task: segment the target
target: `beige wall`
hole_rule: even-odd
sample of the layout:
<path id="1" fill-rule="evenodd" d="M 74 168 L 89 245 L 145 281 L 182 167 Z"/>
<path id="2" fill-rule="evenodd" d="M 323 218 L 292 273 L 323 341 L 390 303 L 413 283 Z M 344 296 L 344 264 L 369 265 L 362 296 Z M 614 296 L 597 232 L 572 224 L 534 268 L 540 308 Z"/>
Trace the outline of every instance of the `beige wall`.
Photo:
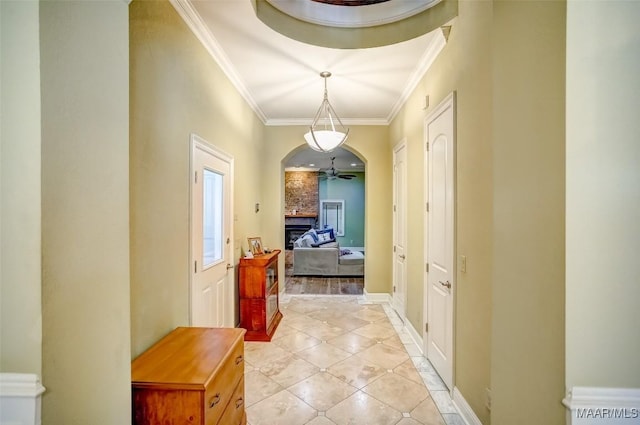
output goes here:
<path id="1" fill-rule="evenodd" d="M 492 335 L 492 422 L 496 424 L 563 424 L 565 417 L 561 403 L 564 393 L 564 347 L 565 227 L 564 223 L 565 183 L 565 54 L 566 3 L 561 1 L 543 2 L 496 1 L 494 5 L 492 66 L 493 86 L 493 181 L 494 185 Z"/>
<path id="2" fill-rule="evenodd" d="M 455 321 L 455 385 L 483 423 L 556 424 L 563 420 L 562 408 L 564 351 L 563 347 L 564 281 L 564 2 L 493 2 L 459 2 L 459 17 L 454 18 L 448 43 L 391 126 L 391 142 L 396 143 L 406 136 L 409 152 L 409 192 L 422 195 L 410 200 L 409 227 L 413 230 L 409 238 L 409 289 L 407 316 L 416 329 L 423 329 L 423 241 L 422 206 L 424 202 L 423 128 L 425 116 L 452 90 L 457 93 L 456 206 L 457 230 L 456 238 L 457 254 L 467 257 L 467 272 L 456 272 L 457 287 Z M 487 387 L 492 389 L 492 412 L 485 407 Z M 430 109 L 420 110 L 425 95 L 430 97 Z"/>
<path id="3" fill-rule="evenodd" d="M 47 389 L 43 398 L 43 424 L 122 424 L 130 422 L 130 348 L 128 174 L 129 151 L 128 136 L 128 6 L 123 2 L 46 1 L 40 4 L 41 79 L 42 103 L 42 224 L 43 384 Z"/>
<path id="4" fill-rule="evenodd" d="M 572 386 L 623 387 L 640 387 L 640 342 L 638 327 L 640 320 L 640 263 L 637 258 L 640 248 L 640 147 L 639 93 L 640 81 L 640 35 L 637 24 L 640 11 L 640 2 L 569 2 L 567 12 L 567 214 L 566 363 L 566 384 L 569 390 Z M 607 22 L 608 26 L 594 25 L 594 22 Z"/>
<path id="5" fill-rule="evenodd" d="M 39 2 L 0 1 L 1 57 L 1 137 L 1 221 L 0 336 L 0 372 L 41 373 L 42 351 L 41 281 L 41 205 L 40 201 L 41 179 L 40 73 L 39 40 Z"/>
<path id="6" fill-rule="evenodd" d="M 457 286 L 455 328 L 456 339 L 455 362 L 455 385 L 461 392 L 476 414 L 485 424 L 489 423 L 489 412 L 484 406 L 486 388 L 490 387 L 491 252 L 492 202 L 491 114 L 490 35 L 492 8 L 491 2 L 460 2 L 458 17 L 451 22 L 452 28 L 447 44 L 391 125 L 391 142 L 396 143 L 406 136 L 408 151 L 408 192 L 416 195 L 409 197 L 408 220 L 409 231 L 408 250 L 408 293 L 407 316 L 413 327 L 420 332 L 424 328 L 423 305 L 424 236 L 423 210 L 427 171 L 424 167 L 424 125 L 426 116 L 453 90 L 457 96 L 457 173 L 456 177 L 457 229 L 456 242 L 458 254 L 467 256 L 467 273 L 456 272 Z M 426 111 L 422 109 L 424 100 L 428 94 L 431 105 Z"/>
<path id="7" fill-rule="evenodd" d="M 234 204 L 235 262 L 240 256 L 240 246 L 247 246 L 246 237 L 261 234 L 260 213 L 254 213 L 254 203 L 262 201 L 262 124 L 202 45 L 167 1 L 135 1 L 130 5 L 131 105 L 131 166 L 131 302 L 132 358 L 136 356 L 175 327 L 189 324 L 189 279 L 190 275 L 189 252 L 190 239 L 189 230 L 189 186 L 190 134 L 194 133 L 235 158 L 235 176 Z"/>
<path id="8" fill-rule="evenodd" d="M 391 172 L 392 152 L 388 140 L 388 128 L 381 126 L 350 126 L 350 135 L 345 147 L 360 157 L 365 163 L 366 171 L 365 194 L 365 290 L 370 293 L 391 293 L 391 260 L 392 252 L 391 229 L 391 213 L 392 209 L 391 188 L 392 176 Z M 263 201 L 262 214 L 263 241 L 266 246 L 283 249 L 284 236 L 284 168 L 282 162 L 296 149 L 304 145 L 303 135 L 306 130 L 300 126 L 289 126 L 277 127 L 266 127 L 264 142 L 268 149 L 264 149 L 262 184 Z M 280 276 L 284 273 L 284 261 L 280 261 Z"/>

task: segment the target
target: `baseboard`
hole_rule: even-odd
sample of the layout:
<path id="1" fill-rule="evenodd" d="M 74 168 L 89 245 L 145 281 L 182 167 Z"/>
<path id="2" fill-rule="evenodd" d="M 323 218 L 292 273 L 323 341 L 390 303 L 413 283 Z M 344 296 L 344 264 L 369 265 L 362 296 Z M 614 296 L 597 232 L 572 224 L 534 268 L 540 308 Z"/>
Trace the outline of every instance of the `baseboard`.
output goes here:
<path id="1" fill-rule="evenodd" d="M 627 425 L 640 422 L 640 388 L 613 388 L 591 387 L 573 387 L 562 402 L 567 409 L 566 425 Z"/>
<path id="2" fill-rule="evenodd" d="M 452 400 L 461 417 L 467 425 L 482 425 L 481 422 L 465 399 L 464 398 L 458 388 L 454 387 Z"/>
<path id="3" fill-rule="evenodd" d="M 411 322 L 405 318 L 404 320 L 405 328 L 412 339 L 415 345 L 424 357 L 424 344 L 422 336 L 413 326 Z"/>
<path id="4" fill-rule="evenodd" d="M 363 291 L 363 295 L 365 299 L 368 302 L 381 303 L 388 302 L 386 303 L 391 303 L 391 298 L 390 294 L 386 293 L 369 293 L 365 288 Z"/>
<path id="5" fill-rule="evenodd" d="M 46 390 L 41 384 L 38 375 L 34 374 L 8 373 L 0 373 L 0 424 L 41 425 L 41 403 L 42 393 Z"/>

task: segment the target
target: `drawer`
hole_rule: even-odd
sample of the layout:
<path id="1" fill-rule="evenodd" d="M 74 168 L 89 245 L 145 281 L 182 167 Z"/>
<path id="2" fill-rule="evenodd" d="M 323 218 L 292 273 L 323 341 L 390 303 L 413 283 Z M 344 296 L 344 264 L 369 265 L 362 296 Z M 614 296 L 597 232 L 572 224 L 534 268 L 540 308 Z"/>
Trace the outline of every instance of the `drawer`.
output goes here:
<path id="1" fill-rule="evenodd" d="M 238 425 L 246 423 L 244 397 L 244 378 L 243 376 L 232 395 L 231 399 L 218 423 L 222 425 Z"/>
<path id="2" fill-rule="evenodd" d="M 205 425 L 213 425 L 218 423 L 223 414 L 244 374 L 244 345 L 243 340 L 239 340 L 237 344 L 231 350 L 230 354 L 220 366 L 217 373 L 206 387 L 204 397 Z"/>

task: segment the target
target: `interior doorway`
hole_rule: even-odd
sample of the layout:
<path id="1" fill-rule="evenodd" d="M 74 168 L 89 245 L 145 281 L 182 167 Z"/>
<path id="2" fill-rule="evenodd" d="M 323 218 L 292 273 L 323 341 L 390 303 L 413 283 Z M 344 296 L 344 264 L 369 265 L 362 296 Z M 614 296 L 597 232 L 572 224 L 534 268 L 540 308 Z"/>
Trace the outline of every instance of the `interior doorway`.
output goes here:
<path id="1" fill-rule="evenodd" d="M 424 352 L 448 388 L 452 391 L 454 381 L 453 368 L 454 358 L 454 298 L 456 289 L 455 244 L 455 93 L 451 93 L 425 119 L 425 166 L 427 170 L 426 192 L 427 206 L 425 214 L 426 244 L 425 248 L 426 258 L 425 291 L 426 299 L 424 304 L 426 323 L 423 336 Z"/>
<path id="2" fill-rule="evenodd" d="M 366 254 L 364 238 L 365 202 L 365 162 L 348 149 L 342 147 L 328 153 L 315 152 L 303 144 L 292 151 L 283 159 L 284 179 L 283 186 L 284 192 L 285 292 L 291 294 L 362 295 L 364 291 L 364 263 Z M 307 255 L 303 260 L 299 250 L 294 254 L 294 243 L 299 237 L 310 229 L 322 230 L 325 224 L 333 229 L 332 236 L 339 247 L 333 259 L 328 257 L 314 265 L 315 269 L 303 271 L 293 265 L 299 265 L 308 260 L 315 261 Z M 351 265 L 340 265 L 349 262 L 360 262 L 360 267 Z"/>
<path id="3" fill-rule="evenodd" d="M 400 318 L 404 321 L 406 317 L 406 298 L 407 294 L 406 287 L 406 283 L 407 275 L 406 270 L 407 228 L 406 224 L 407 218 L 407 153 L 406 140 L 402 140 L 394 149 L 393 154 L 393 283 L 392 302 L 393 306 Z"/>

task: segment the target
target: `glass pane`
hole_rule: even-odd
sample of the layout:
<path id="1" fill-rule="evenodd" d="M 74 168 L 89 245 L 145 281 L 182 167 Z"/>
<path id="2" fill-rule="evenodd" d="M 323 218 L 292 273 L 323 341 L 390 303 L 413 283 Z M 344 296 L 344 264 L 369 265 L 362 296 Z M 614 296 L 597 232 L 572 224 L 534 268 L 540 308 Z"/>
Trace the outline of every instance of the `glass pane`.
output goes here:
<path id="1" fill-rule="evenodd" d="M 223 175 L 205 169 L 203 175 L 203 257 L 202 262 L 204 268 L 222 259 L 223 245 Z"/>
<path id="2" fill-rule="evenodd" d="M 321 220 L 322 225 L 332 227 L 337 236 L 344 236 L 344 201 L 340 200 L 332 201 L 325 200 L 321 202 L 322 213 Z"/>

